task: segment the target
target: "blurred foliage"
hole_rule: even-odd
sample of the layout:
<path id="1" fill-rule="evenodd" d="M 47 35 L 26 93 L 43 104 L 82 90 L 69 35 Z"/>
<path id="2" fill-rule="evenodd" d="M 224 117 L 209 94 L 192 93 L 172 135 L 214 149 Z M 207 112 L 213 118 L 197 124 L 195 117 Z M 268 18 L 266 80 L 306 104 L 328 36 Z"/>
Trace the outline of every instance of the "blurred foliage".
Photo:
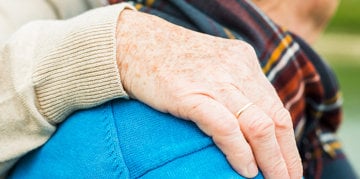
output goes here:
<path id="1" fill-rule="evenodd" d="M 360 33 L 360 0 L 341 0 L 337 12 L 334 17 L 330 23 L 328 28 L 327 31 L 330 32 L 338 32 L 338 31 L 350 33 Z"/>

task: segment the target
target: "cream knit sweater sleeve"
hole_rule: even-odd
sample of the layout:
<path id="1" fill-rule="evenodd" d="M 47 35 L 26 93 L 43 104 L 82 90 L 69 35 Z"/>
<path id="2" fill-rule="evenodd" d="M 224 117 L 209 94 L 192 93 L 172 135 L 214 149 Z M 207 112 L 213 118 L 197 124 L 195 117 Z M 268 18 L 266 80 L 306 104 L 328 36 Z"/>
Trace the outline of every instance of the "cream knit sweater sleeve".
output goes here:
<path id="1" fill-rule="evenodd" d="M 132 8 L 124 4 L 96 9 L 71 19 L 62 21 L 40 21 L 29 23 L 16 32 L 6 43 L 0 46 L 0 176 L 6 172 L 18 158 L 43 144 L 52 134 L 55 130 L 55 125 L 63 120 L 74 110 L 91 107 L 112 99 L 127 96 L 122 87 L 116 61 L 116 41 L 115 37 L 117 21 L 120 12 L 126 7 Z"/>

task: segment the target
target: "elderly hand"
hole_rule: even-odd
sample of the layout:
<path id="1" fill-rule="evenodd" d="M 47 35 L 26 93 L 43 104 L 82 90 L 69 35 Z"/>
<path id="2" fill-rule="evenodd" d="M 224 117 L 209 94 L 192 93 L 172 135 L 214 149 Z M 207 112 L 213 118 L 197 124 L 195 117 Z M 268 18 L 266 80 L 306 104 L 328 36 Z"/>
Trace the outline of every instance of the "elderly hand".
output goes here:
<path id="1" fill-rule="evenodd" d="M 167 22 L 157 17 L 133 11 L 126 10 L 120 15 L 117 34 L 118 63 L 121 79 L 125 89 L 131 97 L 144 102 L 157 110 L 170 113 L 181 118 L 193 121 L 208 135 L 212 137 L 217 146 L 223 151 L 233 168 L 245 177 L 254 177 L 260 168 L 266 178 L 302 178 L 302 167 L 294 136 L 291 118 L 288 112 L 283 106 L 274 89 L 263 74 L 254 51 L 250 45 L 240 41 L 223 39 L 191 31 Z M 239 112 L 243 107 L 247 108 Z"/>

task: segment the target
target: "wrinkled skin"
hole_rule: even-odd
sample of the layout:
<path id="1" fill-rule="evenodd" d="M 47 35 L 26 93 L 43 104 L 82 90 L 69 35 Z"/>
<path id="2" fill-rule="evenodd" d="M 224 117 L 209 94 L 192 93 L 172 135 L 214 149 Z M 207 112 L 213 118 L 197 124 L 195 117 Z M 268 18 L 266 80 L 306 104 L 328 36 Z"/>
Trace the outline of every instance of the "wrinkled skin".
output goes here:
<path id="1" fill-rule="evenodd" d="M 261 169 L 266 178 L 302 178 L 302 167 L 295 140 L 291 118 L 288 112 L 283 106 L 274 89 L 263 74 L 254 51 L 251 46 L 241 41 L 223 39 L 191 31 L 169 23 L 157 17 L 129 10 L 125 10 L 120 16 L 117 32 L 117 56 L 121 79 L 125 89 L 131 97 L 142 101 L 156 109 L 196 123 L 200 129 L 213 138 L 217 146 L 223 151 L 233 168 L 243 176 L 252 177 L 256 175 L 258 171 L 257 166 Z M 250 102 L 255 104 L 247 108 L 238 118 L 234 117 L 238 110 Z"/>

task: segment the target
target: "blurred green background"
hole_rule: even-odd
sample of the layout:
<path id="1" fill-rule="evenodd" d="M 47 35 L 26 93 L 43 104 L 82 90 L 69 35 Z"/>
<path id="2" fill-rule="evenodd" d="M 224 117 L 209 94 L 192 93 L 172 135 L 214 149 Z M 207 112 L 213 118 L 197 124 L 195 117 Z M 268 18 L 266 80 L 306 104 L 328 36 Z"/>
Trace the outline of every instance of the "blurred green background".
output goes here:
<path id="1" fill-rule="evenodd" d="M 339 133 L 340 140 L 342 140 L 344 148 L 357 173 L 360 173 L 360 0 L 342 0 L 335 16 L 329 25 L 325 33 L 318 41 L 315 45 L 315 49 L 330 63 L 330 65 L 334 70 L 337 75 L 340 84 L 344 99 L 344 120 Z"/>
<path id="2" fill-rule="evenodd" d="M 327 32 L 348 32 L 352 33 L 359 34 L 360 28 L 360 19 L 359 21 L 360 15 L 360 0 L 338 0 L 340 1 L 340 5 L 334 17 L 330 23 L 328 29 L 327 27 Z"/>

